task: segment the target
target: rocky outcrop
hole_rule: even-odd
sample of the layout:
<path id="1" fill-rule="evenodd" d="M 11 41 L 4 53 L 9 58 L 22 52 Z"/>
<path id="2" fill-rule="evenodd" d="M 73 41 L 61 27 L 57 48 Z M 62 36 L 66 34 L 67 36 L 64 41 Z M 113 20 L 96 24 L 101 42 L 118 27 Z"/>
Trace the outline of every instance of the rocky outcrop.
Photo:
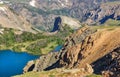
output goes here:
<path id="1" fill-rule="evenodd" d="M 56 10 L 57 9 L 58 10 L 62 8 L 69 8 L 73 5 L 73 1 L 71 0 L 67 1 L 69 0 L 52 0 L 48 1 L 42 0 L 36 0 L 36 4 L 37 8 L 41 9 L 45 11 L 49 10 L 47 9 Z"/>
<path id="2" fill-rule="evenodd" d="M 106 55 L 100 59 L 93 63 L 94 72 L 98 74 L 102 74 L 103 76 L 104 77 L 120 77 L 120 71 L 119 73 L 120 69 L 120 48 L 117 48 L 115 49 L 110 53 Z"/>
<path id="3" fill-rule="evenodd" d="M 111 19 L 116 20 L 120 20 L 120 2 L 107 2 L 109 3 L 104 3 L 100 5 L 97 9 L 90 11 L 90 16 L 87 20 L 86 23 L 91 24 L 99 23 L 100 24 L 104 24 L 107 20 Z"/>
<path id="4" fill-rule="evenodd" d="M 35 64 L 32 64 L 36 66 L 33 68 L 33 71 L 40 71 L 45 70 L 49 70 L 56 67 L 58 63 L 60 53 L 59 55 L 59 52 L 50 52 L 49 54 L 41 56 L 38 60 L 35 61 Z M 24 68 L 29 68 L 27 67 L 31 66 L 31 62 L 32 61 L 28 62 L 28 65 Z M 28 72 L 29 70 L 24 69 L 24 72 Z M 29 66 L 29 64 L 30 64 L 30 65 Z M 38 70 L 38 68 L 39 68 L 39 69 Z"/>
<path id="5" fill-rule="evenodd" d="M 70 68 L 74 66 L 75 64 L 75 62 L 76 64 L 78 60 L 78 56 L 81 49 L 81 45 L 85 38 L 89 35 L 95 32 L 95 30 L 93 30 L 88 27 L 84 27 L 82 28 L 76 32 L 72 35 L 70 36 L 66 39 L 66 43 L 65 43 L 61 53 L 60 59 L 60 63 L 62 66 L 66 66 Z"/>
<path id="6" fill-rule="evenodd" d="M 26 73 L 28 71 L 32 71 L 35 65 L 35 63 L 32 59 L 32 61 L 29 61 L 26 66 L 27 67 L 23 68 L 24 72 L 22 73 Z"/>
<path id="7" fill-rule="evenodd" d="M 73 46 L 74 46 L 75 43 L 79 43 L 78 44 L 85 39 L 86 36 L 94 32 L 95 31 L 92 31 L 88 28 L 90 27 L 83 27 L 82 29 L 77 32 L 81 32 L 81 34 L 77 33 L 78 34 L 74 33 L 77 35 L 74 40 L 77 40 L 77 37 L 80 37 L 80 40 L 79 40 L 75 42 L 74 42 L 69 39 L 70 40 L 66 39 L 66 42 L 64 46 L 60 52 L 49 53 L 49 54 L 41 56 L 39 60 L 38 58 L 39 61 L 37 65 L 35 66 L 34 71 L 39 71 L 52 69 L 57 67 L 61 67 L 60 61 L 60 57 L 64 57 L 62 56 L 68 51 L 65 51 L 65 47 L 66 49 Z M 86 33 L 83 32 L 84 30 L 85 32 Z M 71 35 L 70 37 L 72 37 Z M 66 46 L 67 44 L 67 48 Z M 47 58 L 48 57 L 50 58 Z"/>
<path id="8" fill-rule="evenodd" d="M 63 27 L 67 25 L 68 26 L 72 29 L 75 30 L 80 28 L 81 26 L 82 28 L 81 24 L 77 19 L 65 16 L 60 16 L 62 20 L 61 24 L 62 26 Z M 68 24 L 68 22 L 69 22 L 69 23 Z"/>
<path id="9" fill-rule="evenodd" d="M 73 30 L 80 29 L 78 28 L 82 27 L 80 22 L 77 20 L 73 18 L 65 16 L 60 16 L 55 18 L 54 26 L 52 32 L 59 31 L 59 30 L 63 31 L 63 30 L 67 28 L 65 27 L 68 27 Z M 68 24 L 68 22 L 69 22 L 69 23 Z"/>
<path id="10" fill-rule="evenodd" d="M 81 34 L 81 31 L 79 31 L 68 38 L 69 41 L 66 41 L 71 44 L 65 44 L 65 48 L 63 48 L 63 52 L 62 50 L 63 53 L 60 55 L 62 55 L 60 61 L 63 66 L 66 66 L 70 68 L 73 67 L 84 67 L 85 62 L 86 63 L 90 64 L 95 61 L 107 54 L 111 52 L 114 49 L 120 46 L 120 40 L 118 38 L 120 38 L 120 34 L 119 36 L 120 31 L 119 30 L 120 28 L 113 30 L 101 30 L 96 32 L 92 34 L 87 35 L 82 41 L 78 42 L 76 42 L 76 40 L 80 40 L 81 36 L 80 38 L 77 34 Z M 80 29 L 84 32 L 82 32 L 83 34 L 86 30 L 86 29 L 84 30 Z M 75 41 L 74 38 L 77 37 L 77 38 Z M 69 45 L 72 44 L 73 44 L 73 46 Z M 117 34 L 117 37 L 116 36 Z"/>
<path id="11" fill-rule="evenodd" d="M 93 73 L 93 69 L 92 69 L 91 65 L 87 64 L 86 63 L 85 68 L 81 68 L 71 69 L 60 68 L 54 69 L 48 71 L 36 72 L 35 71 L 22 74 L 23 75 L 13 76 L 14 77 L 30 77 L 28 76 L 35 77 L 48 77 L 52 76 L 57 77 L 85 77 L 92 74 Z"/>
<path id="12" fill-rule="evenodd" d="M 106 71 L 110 70 L 113 74 L 114 75 L 119 76 L 119 73 L 117 73 L 119 68 L 119 56 L 118 53 L 120 52 L 115 50 L 119 50 L 120 44 L 120 28 L 114 28 L 110 29 L 110 28 L 94 30 L 96 29 L 92 28 L 91 28 L 87 26 L 84 27 L 83 27 L 79 30 L 78 30 L 74 33 L 68 37 L 67 36 L 66 41 L 63 47 L 60 51 L 61 52 L 51 53 L 47 54 L 49 55 L 45 55 L 41 57 L 40 57 L 39 61 L 35 66 L 34 71 L 50 70 L 51 69 L 64 67 L 65 68 L 84 68 L 86 64 L 93 64 L 94 71 L 96 72 L 95 68 L 101 72 L 104 71 L 103 74 L 106 74 Z M 101 66 L 99 67 L 98 65 L 96 62 L 94 65 L 94 62 L 99 61 L 100 58 L 104 58 L 107 54 L 112 54 L 110 53 L 114 53 L 112 56 L 115 56 L 109 60 L 106 60 L 111 62 L 113 61 L 117 61 L 116 64 L 109 64 L 109 62 L 107 62 L 108 64 L 109 65 L 105 67 L 106 69 L 103 70 L 102 71 L 98 69 L 97 68 L 105 68 L 103 67 L 105 66 Z M 102 64 L 101 60 L 99 63 L 100 64 Z M 115 51 L 115 53 L 114 52 L 111 51 Z M 114 66 L 116 67 L 111 67 Z M 112 73 L 107 73 L 110 74 Z M 113 76 L 108 76 L 111 77 Z M 102 63 L 104 64 L 104 62 Z M 98 67 L 96 67 L 97 65 Z M 116 69 L 113 69 L 114 68 Z"/>

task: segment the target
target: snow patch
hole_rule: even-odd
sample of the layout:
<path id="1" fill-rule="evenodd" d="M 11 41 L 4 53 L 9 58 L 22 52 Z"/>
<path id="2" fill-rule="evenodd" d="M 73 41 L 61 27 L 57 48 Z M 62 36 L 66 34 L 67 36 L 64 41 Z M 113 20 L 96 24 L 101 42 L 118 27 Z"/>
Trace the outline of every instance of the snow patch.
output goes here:
<path id="1" fill-rule="evenodd" d="M 0 11 L 2 11 L 6 13 L 7 8 L 5 7 L 0 7 Z"/>
<path id="2" fill-rule="evenodd" d="M 64 4 L 63 4 L 61 0 L 58 0 L 58 1 L 61 5 L 63 7 L 66 5 Z"/>
<path id="3" fill-rule="evenodd" d="M 0 4 L 4 4 L 4 2 L 2 1 L 0 1 Z"/>
<path id="4" fill-rule="evenodd" d="M 69 1 L 67 0 L 58 0 L 59 4 L 60 3 L 62 7 L 66 7 L 69 6 Z"/>
<path id="5" fill-rule="evenodd" d="M 0 29 L 0 34 L 3 34 L 4 29 Z"/>
<path id="6" fill-rule="evenodd" d="M 36 4 L 35 6 L 36 2 L 35 0 L 31 0 L 29 3 L 31 6 L 36 7 Z"/>

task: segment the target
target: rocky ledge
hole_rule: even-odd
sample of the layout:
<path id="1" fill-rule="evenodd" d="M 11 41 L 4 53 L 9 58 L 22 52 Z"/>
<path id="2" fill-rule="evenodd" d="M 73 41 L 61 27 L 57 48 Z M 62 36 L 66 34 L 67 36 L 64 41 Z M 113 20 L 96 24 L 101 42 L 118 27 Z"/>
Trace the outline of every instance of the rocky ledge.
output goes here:
<path id="1" fill-rule="evenodd" d="M 78 68 L 77 69 L 85 68 L 87 64 L 92 66 L 94 73 L 103 75 L 105 77 L 119 77 L 120 75 L 119 71 L 120 57 L 120 37 L 120 29 L 119 27 L 115 28 L 109 28 L 101 29 L 97 29 L 86 26 L 78 30 L 74 33 L 68 37 L 67 36 L 66 41 L 63 47 L 60 51 L 60 52 L 49 53 L 49 54 L 41 56 L 34 64 L 35 65 L 32 69 L 31 71 L 35 71 L 50 70 L 56 68 L 61 68 L 74 69 Z M 23 70 L 26 72 L 28 72 L 28 70 Z M 89 73 L 85 74 L 88 75 L 88 74 Z"/>

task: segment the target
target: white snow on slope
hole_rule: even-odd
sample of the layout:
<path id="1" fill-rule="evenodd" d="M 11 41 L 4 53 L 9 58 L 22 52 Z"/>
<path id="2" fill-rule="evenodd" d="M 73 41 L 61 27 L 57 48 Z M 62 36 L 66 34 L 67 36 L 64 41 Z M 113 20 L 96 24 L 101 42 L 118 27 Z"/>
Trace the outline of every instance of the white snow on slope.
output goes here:
<path id="1" fill-rule="evenodd" d="M 35 6 L 36 2 L 35 0 L 31 0 L 29 3 L 31 6 L 36 7 L 36 4 Z"/>

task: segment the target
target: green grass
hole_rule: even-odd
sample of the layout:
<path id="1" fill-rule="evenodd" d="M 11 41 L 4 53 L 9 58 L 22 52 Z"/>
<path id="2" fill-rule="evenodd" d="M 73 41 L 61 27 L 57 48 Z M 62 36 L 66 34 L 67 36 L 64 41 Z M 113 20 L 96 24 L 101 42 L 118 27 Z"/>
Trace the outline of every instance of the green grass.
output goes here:
<path id="1" fill-rule="evenodd" d="M 41 33 L 34 34 L 29 32 L 23 32 L 23 33 L 19 35 L 14 33 L 17 30 L 5 28 L 4 33 L 5 34 L 0 34 L 0 50 L 4 50 L 8 49 L 13 50 L 17 52 L 27 52 L 35 55 L 39 55 L 46 54 L 54 49 L 57 45 L 61 45 L 64 44 L 64 38 L 70 34 L 72 32 L 69 30 L 67 30 L 56 33 L 58 34 L 52 35 L 45 35 Z"/>
<path id="2" fill-rule="evenodd" d="M 112 30 L 116 28 L 120 28 L 120 21 L 118 20 L 108 19 L 110 20 L 107 20 L 104 24 L 92 26 L 92 28 L 96 30 L 99 29 L 109 29 L 110 30 L 111 29 Z"/>
<path id="3" fill-rule="evenodd" d="M 120 20 L 116 20 L 111 19 L 107 20 L 104 24 L 104 25 L 111 26 L 120 26 Z"/>
<path id="4" fill-rule="evenodd" d="M 92 26 L 92 28 L 97 30 L 98 29 L 111 29 L 120 28 L 120 26 Z"/>
<path id="5" fill-rule="evenodd" d="M 0 7 L 3 7 L 4 5 L 5 4 L 0 4 Z"/>
<path id="6" fill-rule="evenodd" d="M 41 73 L 37 72 L 30 72 L 23 75 L 19 75 L 13 77 L 40 77 L 39 74 Z"/>
<path id="7" fill-rule="evenodd" d="M 91 75 L 85 77 L 103 77 L 100 75 L 93 74 Z"/>
<path id="8" fill-rule="evenodd" d="M 24 74 L 15 76 L 13 77 L 57 77 L 55 75 L 59 74 L 57 73 L 59 72 L 55 69 L 56 70 L 47 71 L 35 72 L 28 72 Z"/>
<path id="9" fill-rule="evenodd" d="M 41 49 L 42 54 L 44 54 L 48 53 L 48 52 L 53 50 L 56 46 L 57 46 L 59 45 L 55 42 L 52 42 L 48 43 L 46 47 L 42 48 Z"/>
<path id="10" fill-rule="evenodd" d="M 120 4 L 120 2 L 116 0 L 115 2 L 115 0 L 111 2 L 104 3 L 102 4 L 109 5 L 113 5 Z"/>
<path id="11" fill-rule="evenodd" d="M 32 34 L 34 33 L 24 32 L 22 34 L 18 35 L 13 32 L 17 30 L 5 28 L 4 33 L 5 34 L 0 34 L 0 50 L 4 50 L 8 49 L 13 50 L 17 52 L 27 52 L 35 55 L 39 55 L 46 54 L 51 51 L 58 45 L 63 45 L 64 43 L 64 41 L 65 37 L 66 37 L 72 33 L 73 33 L 73 30 L 72 30 L 68 27 L 66 25 L 63 31 L 59 31 L 57 34 L 49 36 L 45 35 L 41 34 L 43 33 Z M 105 24 L 101 26 L 97 26 L 91 27 L 96 30 L 99 29 L 103 29 L 107 28 L 108 30 L 112 30 L 112 29 L 120 27 L 120 26 L 116 25 L 118 26 L 109 26 L 107 25 Z M 115 24 L 113 20 L 111 22 L 111 19 L 108 23 L 107 21 L 107 24 L 110 23 L 108 24 L 114 23 L 114 25 L 119 23 L 117 20 Z"/>
<path id="12" fill-rule="evenodd" d="M 27 73 L 15 76 L 13 77 L 70 77 L 68 76 L 72 75 L 74 74 L 71 72 L 67 73 L 69 72 L 66 72 L 62 71 L 66 69 L 61 69 L 63 68 L 59 69 L 55 69 L 48 71 L 35 72 L 31 71 L 33 72 L 27 72 Z M 93 74 L 91 75 L 85 76 L 88 77 L 103 77 L 101 75 Z M 76 71 L 76 73 L 77 73 L 77 72 Z"/>

